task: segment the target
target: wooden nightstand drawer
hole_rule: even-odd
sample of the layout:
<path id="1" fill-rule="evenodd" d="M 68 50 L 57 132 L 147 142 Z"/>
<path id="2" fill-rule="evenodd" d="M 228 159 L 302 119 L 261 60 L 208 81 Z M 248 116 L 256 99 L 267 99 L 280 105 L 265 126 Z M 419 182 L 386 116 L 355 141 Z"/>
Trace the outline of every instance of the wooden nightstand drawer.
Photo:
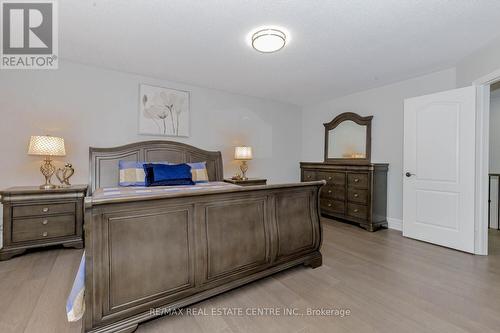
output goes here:
<path id="1" fill-rule="evenodd" d="M 324 180 L 328 182 L 326 183 L 333 184 L 343 186 L 345 183 L 345 173 L 339 172 L 318 172 L 317 175 L 317 179 L 320 180 Z"/>
<path id="2" fill-rule="evenodd" d="M 0 260 L 6 260 L 27 250 L 47 246 L 62 245 L 66 247 L 83 248 L 83 240 L 84 199 L 87 192 L 87 185 L 72 185 L 68 187 L 49 189 L 41 189 L 37 186 L 12 187 L 0 192 L 3 209 L 3 247 L 0 251 Z"/>
<path id="3" fill-rule="evenodd" d="M 342 187 L 331 185 L 325 185 L 321 190 L 321 198 L 330 199 L 343 200 L 341 201 L 345 200 L 345 191 L 344 187 Z"/>
<path id="4" fill-rule="evenodd" d="M 347 208 L 347 215 L 353 217 L 361 219 L 367 219 L 368 217 L 368 210 L 367 206 L 350 203 L 348 203 Z"/>
<path id="5" fill-rule="evenodd" d="M 302 181 L 304 182 L 309 181 L 315 181 L 316 179 L 316 172 L 311 170 L 304 170 L 303 173 L 303 177 Z"/>
<path id="6" fill-rule="evenodd" d="M 345 206 L 344 201 L 329 199 L 325 199 L 321 198 L 320 201 L 320 206 L 321 210 L 324 210 L 335 213 L 344 214 L 345 212 Z"/>
<path id="7" fill-rule="evenodd" d="M 35 205 L 17 206 L 13 207 L 13 218 L 22 217 L 41 216 L 46 215 L 59 214 L 70 213 L 74 213 L 75 209 L 75 203 L 62 203 L 58 204 L 43 204 Z"/>
<path id="8" fill-rule="evenodd" d="M 369 184 L 368 183 L 368 174 L 366 173 L 348 173 L 347 177 L 348 179 L 348 186 L 350 187 L 354 187 L 367 189 Z"/>
<path id="9" fill-rule="evenodd" d="M 75 225 L 75 215 L 61 215 L 59 216 L 51 216 L 35 218 L 26 218 L 13 220 L 12 233 L 12 241 L 15 242 L 38 240 L 74 235 L 76 234 Z"/>
<path id="10" fill-rule="evenodd" d="M 363 189 L 349 188 L 348 191 L 348 201 L 351 202 L 364 204 L 368 204 L 369 191 Z"/>

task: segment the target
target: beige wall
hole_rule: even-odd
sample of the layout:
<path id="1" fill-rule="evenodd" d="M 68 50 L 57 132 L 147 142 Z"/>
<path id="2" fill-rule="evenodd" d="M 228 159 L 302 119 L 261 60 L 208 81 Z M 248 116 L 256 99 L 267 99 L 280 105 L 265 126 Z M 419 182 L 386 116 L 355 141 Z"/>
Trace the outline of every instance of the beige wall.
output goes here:
<path id="1" fill-rule="evenodd" d="M 325 103 L 309 106 L 303 110 L 302 127 L 303 138 L 302 143 L 302 161 L 323 161 L 324 129 L 323 123 L 331 121 L 337 115 L 344 112 L 354 112 L 363 116 L 374 115 L 372 126 L 372 162 L 378 162 L 389 163 L 388 186 L 388 217 L 397 222 L 402 219 L 403 130 L 403 102 L 405 98 L 413 97 L 455 88 L 456 77 L 454 68 L 447 70 L 427 75 L 331 100 Z"/>
<path id="2" fill-rule="evenodd" d="M 0 149 L 2 160 L 0 179 L 0 188 L 18 185 L 36 185 L 42 183 L 42 177 L 39 171 L 40 158 L 26 155 L 29 136 L 35 134 L 48 134 L 65 137 L 68 157 L 56 159 L 59 166 L 65 161 L 73 162 L 76 172 L 71 181 L 75 183 L 88 183 L 88 146 L 105 147 L 121 145 L 137 141 L 163 138 L 137 135 L 137 128 L 139 83 L 143 83 L 191 91 L 191 137 L 177 140 L 208 150 L 220 150 L 223 154 L 225 176 L 230 176 L 239 168 L 233 159 L 233 146 L 246 144 L 254 147 L 254 160 L 250 161 L 248 176 L 253 177 L 266 177 L 272 182 L 291 182 L 299 180 L 299 166 L 301 139 L 301 110 L 295 106 L 203 88 L 87 66 L 63 61 L 59 70 L 47 71 L 1 71 L 0 76 Z"/>
<path id="3" fill-rule="evenodd" d="M 301 115 L 299 107 L 229 93 L 80 65 L 63 61 L 58 71 L 3 71 L 0 75 L 0 148 L 4 161 L 0 178 L 0 187 L 39 184 L 42 180 L 38 170 L 40 158 L 26 155 L 29 136 L 35 134 L 49 134 L 64 137 L 67 145 L 68 157 L 56 159 L 60 165 L 64 161 L 71 161 L 76 169 L 73 183 L 86 183 L 88 179 L 88 146 L 107 147 L 152 139 L 173 139 L 165 137 L 142 136 L 137 134 L 137 129 L 139 82 L 191 91 L 191 138 L 173 138 L 205 149 L 222 151 L 225 165 L 225 176 L 231 176 L 239 166 L 232 160 L 234 146 L 244 144 L 253 146 L 255 160 L 250 161 L 249 176 L 267 177 L 275 183 L 298 180 L 299 170 L 300 123 Z"/>

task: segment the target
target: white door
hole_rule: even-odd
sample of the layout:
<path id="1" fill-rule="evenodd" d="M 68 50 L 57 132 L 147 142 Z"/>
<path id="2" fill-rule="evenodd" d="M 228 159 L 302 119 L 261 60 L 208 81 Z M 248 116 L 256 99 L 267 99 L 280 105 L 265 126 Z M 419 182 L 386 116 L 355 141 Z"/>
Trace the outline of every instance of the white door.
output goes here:
<path id="1" fill-rule="evenodd" d="M 474 206 L 475 162 L 475 133 L 476 93 L 473 86 L 414 98 L 405 100 L 404 109 L 403 228 L 403 235 L 412 238 L 468 252 L 474 253 Z"/>

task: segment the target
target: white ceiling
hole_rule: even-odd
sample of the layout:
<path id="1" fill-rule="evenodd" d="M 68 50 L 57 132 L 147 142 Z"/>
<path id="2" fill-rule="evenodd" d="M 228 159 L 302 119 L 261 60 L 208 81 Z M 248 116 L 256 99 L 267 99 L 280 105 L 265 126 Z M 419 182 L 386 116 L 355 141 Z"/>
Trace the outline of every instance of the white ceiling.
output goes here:
<path id="1" fill-rule="evenodd" d="M 62 58 L 92 65 L 254 96 L 304 105 L 454 66 L 462 58 L 500 34 L 500 1 L 496 0 L 243 0 L 66 0 L 59 2 L 60 18 L 60 54 Z M 283 51 L 271 54 L 261 54 L 250 48 L 245 38 L 250 30 L 266 24 L 279 25 L 287 28 L 291 35 L 291 41 Z"/>

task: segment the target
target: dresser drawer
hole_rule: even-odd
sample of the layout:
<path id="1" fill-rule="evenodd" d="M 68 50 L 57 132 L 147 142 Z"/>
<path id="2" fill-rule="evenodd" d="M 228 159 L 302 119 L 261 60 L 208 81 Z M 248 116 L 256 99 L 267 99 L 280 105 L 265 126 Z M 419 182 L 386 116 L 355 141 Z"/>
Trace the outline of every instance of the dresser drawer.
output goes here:
<path id="1" fill-rule="evenodd" d="M 58 216 L 51 216 L 35 218 L 26 218 L 13 220 L 12 231 L 12 242 L 18 242 L 36 240 L 41 240 L 51 238 L 75 235 L 76 234 L 75 225 L 75 215 L 60 215 Z"/>
<path id="2" fill-rule="evenodd" d="M 370 163 L 362 164 L 352 164 L 338 163 L 335 159 L 324 163 L 316 162 L 300 162 L 302 178 L 305 171 L 315 171 L 315 180 L 325 180 L 326 184 L 321 188 L 320 197 L 320 204 L 321 214 L 355 223 L 370 231 L 376 230 L 387 225 L 387 219 L 386 215 L 387 205 L 387 178 L 388 164 L 374 164 Z"/>
<path id="3" fill-rule="evenodd" d="M 345 174 L 340 172 L 317 172 L 317 179 L 319 180 L 323 180 L 327 181 L 327 183 L 338 185 L 345 185 Z"/>
<path id="4" fill-rule="evenodd" d="M 368 190 L 353 188 L 349 188 L 348 191 L 348 201 L 351 202 L 364 204 L 368 204 Z"/>
<path id="5" fill-rule="evenodd" d="M 331 185 L 325 185 L 321 190 L 321 197 L 325 198 L 326 199 L 330 199 L 345 200 L 345 189 L 346 188 L 337 186 Z"/>
<path id="6" fill-rule="evenodd" d="M 15 218 L 20 217 L 24 217 L 39 216 L 56 214 L 73 213 L 75 212 L 75 203 L 61 203 L 57 204 L 41 204 L 35 205 L 17 206 L 13 207 L 13 217 Z"/>
<path id="7" fill-rule="evenodd" d="M 343 214 L 345 213 L 345 206 L 344 201 L 335 200 L 331 199 L 320 199 L 320 207 L 322 211 L 324 210 L 328 212 Z"/>
<path id="8" fill-rule="evenodd" d="M 368 207 L 363 205 L 348 203 L 347 206 L 347 215 L 353 217 L 365 220 L 368 218 Z"/>
<path id="9" fill-rule="evenodd" d="M 347 176 L 348 182 L 348 186 L 350 187 L 354 187 L 367 189 L 369 184 L 368 180 L 369 178 L 367 173 L 348 173 Z"/>
<path id="10" fill-rule="evenodd" d="M 311 170 L 304 170 L 303 173 L 303 177 L 302 181 L 312 181 L 316 180 L 316 172 Z"/>

